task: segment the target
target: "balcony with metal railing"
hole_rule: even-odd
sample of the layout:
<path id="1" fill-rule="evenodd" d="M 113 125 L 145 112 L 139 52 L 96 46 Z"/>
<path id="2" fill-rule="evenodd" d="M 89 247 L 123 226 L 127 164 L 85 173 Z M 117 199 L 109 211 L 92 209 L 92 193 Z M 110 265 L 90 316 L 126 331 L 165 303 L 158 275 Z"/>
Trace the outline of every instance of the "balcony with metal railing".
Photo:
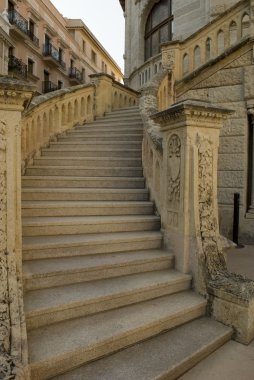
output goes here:
<path id="1" fill-rule="evenodd" d="M 29 38 L 36 47 L 39 47 L 39 40 L 34 34 L 31 30 L 28 30 L 27 35 L 28 33 Z"/>
<path id="2" fill-rule="evenodd" d="M 46 93 L 58 90 L 58 86 L 52 82 L 50 81 L 43 81 L 42 84 L 42 92 L 45 93 Z"/>
<path id="3" fill-rule="evenodd" d="M 69 76 L 70 82 L 77 83 L 81 83 L 83 80 L 83 76 L 81 72 L 75 67 L 70 67 L 69 70 Z"/>
<path id="4" fill-rule="evenodd" d="M 18 28 L 18 30 L 26 34 L 28 33 L 28 22 L 16 9 L 12 9 L 8 11 L 8 14 L 9 22 L 13 25 Z"/>
<path id="5" fill-rule="evenodd" d="M 59 52 L 59 50 L 50 43 L 48 43 L 43 45 L 43 53 L 44 59 L 48 61 L 48 62 L 58 66 L 60 65 L 63 69 L 66 69 L 66 65 L 62 58 L 62 56 Z"/>
<path id="6" fill-rule="evenodd" d="M 12 74 L 16 77 L 19 78 L 26 79 L 27 77 L 27 65 L 20 59 L 12 55 L 10 57 L 9 55 L 8 68 L 8 72 Z"/>

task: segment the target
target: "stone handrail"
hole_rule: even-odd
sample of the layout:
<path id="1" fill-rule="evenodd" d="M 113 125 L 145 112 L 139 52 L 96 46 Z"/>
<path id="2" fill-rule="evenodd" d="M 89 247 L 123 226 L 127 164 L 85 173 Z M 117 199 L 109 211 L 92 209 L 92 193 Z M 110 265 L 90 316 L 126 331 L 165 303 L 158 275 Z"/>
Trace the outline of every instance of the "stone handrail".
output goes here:
<path id="1" fill-rule="evenodd" d="M 153 76 L 162 71 L 162 55 L 161 53 L 151 58 L 141 65 L 138 69 L 134 70 L 130 76 L 126 81 L 131 87 L 136 88 L 140 88 L 147 84 L 153 77 Z"/>
<path id="2" fill-rule="evenodd" d="M 57 135 L 62 133 L 78 124 L 88 123 L 102 116 L 106 113 L 116 109 L 138 105 L 138 93 L 126 87 L 115 81 L 111 76 L 104 74 L 91 75 L 92 84 L 88 85 L 81 85 L 66 89 L 60 90 L 44 95 L 38 97 L 33 100 L 28 110 L 23 116 L 22 121 L 22 137 L 21 141 L 22 151 L 22 166 L 25 167 L 28 162 L 32 159 L 34 155 L 39 154 L 41 148 L 49 143 L 50 140 L 55 139 Z"/>

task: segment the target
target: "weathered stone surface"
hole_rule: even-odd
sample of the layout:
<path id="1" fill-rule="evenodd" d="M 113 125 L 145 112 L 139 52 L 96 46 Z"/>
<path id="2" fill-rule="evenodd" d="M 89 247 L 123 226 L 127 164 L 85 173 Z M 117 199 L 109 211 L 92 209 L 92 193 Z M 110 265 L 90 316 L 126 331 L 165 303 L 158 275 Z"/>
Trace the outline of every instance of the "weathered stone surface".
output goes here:
<path id="1" fill-rule="evenodd" d="M 241 84 L 239 85 L 234 85 L 230 86 L 220 87 L 209 88 L 208 94 L 210 102 L 211 101 L 217 103 L 222 103 L 229 102 L 232 104 L 231 109 L 232 107 L 234 102 L 242 101 L 243 97 L 242 95 L 243 89 L 242 91 L 242 86 Z"/>
<path id="2" fill-rule="evenodd" d="M 243 78 L 242 72 L 242 68 L 240 66 L 239 68 L 225 69 L 223 69 L 217 72 L 213 75 L 207 79 L 198 84 L 195 88 L 198 89 L 210 87 L 210 88 L 215 87 L 227 86 L 238 85 L 242 84 Z"/>
<path id="3" fill-rule="evenodd" d="M 219 153 L 240 153 L 244 154 L 245 150 L 245 137 L 243 136 L 238 136 L 234 137 L 221 137 L 220 140 L 220 144 Z"/>
<path id="4" fill-rule="evenodd" d="M 231 170 L 244 171 L 245 169 L 245 155 L 243 154 L 232 153 L 228 154 L 221 154 L 219 155 L 219 159 L 218 166 L 220 171 L 227 171 Z"/>
<path id="5" fill-rule="evenodd" d="M 231 189 L 223 188 L 218 188 L 218 202 L 220 206 L 223 205 L 228 205 L 233 206 L 234 200 L 234 193 L 240 193 L 241 204 L 243 203 L 244 197 L 243 199 L 244 193 L 244 192 L 243 188 L 237 187 Z M 230 221 L 227 221 L 229 225 L 233 224 L 231 218 Z"/>
<path id="6" fill-rule="evenodd" d="M 245 175 L 244 171 L 219 171 L 218 174 L 218 184 L 219 188 L 238 188 L 236 187 L 244 188 L 245 182 Z"/>
<path id="7" fill-rule="evenodd" d="M 222 129 L 221 130 L 220 135 L 221 137 L 236 136 L 244 136 L 248 126 L 248 122 L 247 117 L 240 119 L 242 118 L 236 118 L 232 117 L 228 120 L 226 120 L 224 125 Z"/>
<path id="8" fill-rule="evenodd" d="M 227 68 L 233 68 L 247 66 L 251 64 L 252 62 L 252 51 L 250 50 L 245 54 L 239 57 L 232 62 L 228 65 L 227 64 Z"/>

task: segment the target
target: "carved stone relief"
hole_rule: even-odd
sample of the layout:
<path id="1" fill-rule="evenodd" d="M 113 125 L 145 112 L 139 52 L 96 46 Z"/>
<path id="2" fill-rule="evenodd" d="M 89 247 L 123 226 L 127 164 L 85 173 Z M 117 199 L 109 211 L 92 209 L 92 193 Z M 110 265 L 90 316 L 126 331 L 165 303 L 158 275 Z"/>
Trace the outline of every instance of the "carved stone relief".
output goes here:
<path id="1" fill-rule="evenodd" d="M 168 144 L 168 183 L 167 187 L 168 187 L 167 191 L 168 195 L 168 208 L 176 210 L 179 208 L 180 198 L 180 185 L 181 163 L 181 141 L 178 135 L 175 134 L 170 137 Z"/>

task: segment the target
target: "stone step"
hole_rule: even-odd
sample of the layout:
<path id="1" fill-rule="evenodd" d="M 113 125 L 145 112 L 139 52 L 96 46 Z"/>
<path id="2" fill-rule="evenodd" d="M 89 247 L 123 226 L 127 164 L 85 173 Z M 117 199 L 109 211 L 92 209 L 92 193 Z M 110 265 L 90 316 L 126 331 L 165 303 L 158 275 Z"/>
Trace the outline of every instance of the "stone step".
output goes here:
<path id="1" fill-rule="evenodd" d="M 40 237 L 23 237 L 23 261 L 63 257 L 73 257 L 86 255 L 115 253 L 119 252 L 145 250 L 156 249 L 160 249 L 162 245 L 162 235 L 160 231 L 143 232 L 134 232 L 99 234 L 71 235 Z"/>
<path id="2" fill-rule="evenodd" d="M 82 137 L 87 138 L 91 136 L 92 137 L 95 135 L 100 135 L 100 140 L 104 139 L 104 137 L 110 137 L 114 138 L 116 136 L 122 135 L 127 136 L 130 132 L 133 137 L 135 135 L 139 137 L 142 135 L 142 130 L 138 129 L 133 129 L 132 128 L 131 133 L 129 129 L 117 129 L 113 130 L 109 128 L 104 127 L 99 129 L 85 128 L 82 130 L 71 130 L 67 132 L 66 133 L 65 137 L 70 137 L 71 139 L 74 137 Z"/>
<path id="3" fill-rule="evenodd" d="M 105 202 L 79 201 L 22 201 L 22 217 L 47 216 L 90 216 L 95 215 L 99 216 L 126 215 L 151 215 L 154 211 L 154 206 L 153 202 L 130 202 L 126 201 L 118 202 L 103 201 Z"/>
<path id="4" fill-rule="evenodd" d="M 172 267 L 173 263 L 173 256 L 170 252 L 161 250 L 145 250 L 143 251 L 138 251 L 107 254 L 89 255 L 73 257 L 39 260 L 32 260 L 24 262 L 23 273 L 24 287 L 26 291 L 53 287 L 108 278 L 119 277 L 124 275 L 168 269 Z"/>
<path id="5" fill-rule="evenodd" d="M 63 148 L 60 146 L 57 150 L 53 147 L 41 150 L 41 156 L 48 156 L 79 157 L 112 157 L 110 158 L 118 157 L 141 158 L 142 154 L 141 149 L 125 149 L 127 150 L 119 149 L 108 149 L 104 148 L 90 149 L 89 148 L 85 150 L 79 147 L 71 149 Z"/>
<path id="6" fill-rule="evenodd" d="M 112 121 L 115 123 L 117 123 L 123 121 L 125 122 L 132 121 L 132 120 L 136 122 L 142 123 L 142 119 L 140 115 L 136 114 L 124 114 L 126 115 L 120 114 L 109 114 L 102 118 L 98 118 L 94 121 L 95 123 L 102 122 Z"/>
<path id="7" fill-rule="evenodd" d="M 91 188 L 72 188 L 68 189 L 62 188 L 24 188 L 22 191 L 22 200 L 37 201 L 45 200 L 50 201 L 56 200 L 59 201 L 126 201 L 148 201 L 148 189 L 131 189 Z"/>
<path id="8" fill-rule="evenodd" d="M 120 133 L 110 136 L 104 135 L 106 136 L 101 136 L 101 134 L 97 134 L 96 132 L 92 133 L 91 131 L 91 134 L 89 134 L 82 136 L 75 136 L 73 133 L 71 136 L 71 134 L 63 136 L 59 136 L 58 139 L 59 142 L 70 141 L 68 142 L 75 141 L 91 141 L 89 142 L 95 141 L 100 143 L 101 142 L 110 142 L 115 141 L 113 142 L 122 141 L 129 142 L 129 143 L 138 141 L 142 141 L 143 137 L 143 134 L 123 134 L 125 133 L 120 134 Z"/>
<path id="9" fill-rule="evenodd" d="M 112 176 L 119 177 L 117 176 L 124 177 L 143 177 L 143 169 L 140 167 L 136 168 L 136 167 L 88 167 L 64 166 L 66 167 L 60 166 L 37 166 L 28 166 L 26 170 L 26 175 L 39 176 L 71 176 L 78 176 L 99 177 L 97 176 L 106 177 L 114 177 Z"/>
<path id="10" fill-rule="evenodd" d="M 96 131 L 100 130 L 104 131 L 105 130 L 119 131 L 122 132 L 122 130 L 126 130 L 128 133 L 132 133 L 132 131 L 139 130 L 140 132 L 138 133 L 143 133 L 143 126 L 144 128 L 142 121 L 125 121 L 123 120 L 116 123 L 115 121 L 108 121 L 104 120 L 103 122 L 96 122 L 96 121 L 92 123 L 81 125 L 76 126 L 69 131 L 83 131 L 87 130 L 91 131 L 92 130 Z"/>
<path id="11" fill-rule="evenodd" d="M 22 221 L 22 233 L 24 237 L 31 236 L 47 236 L 56 235 L 60 236 L 65 235 L 90 234 L 121 232 L 160 230 L 160 217 L 152 215 L 139 215 L 129 216 L 121 215 L 119 216 L 75 216 L 51 217 L 25 217 Z"/>
<path id="12" fill-rule="evenodd" d="M 180 325 L 200 316 L 204 315 L 206 307 L 206 301 L 201 297 L 189 291 L 167 296 L 166 296 L 113 310 L 99 313 L 95 315 L 79 318 L 58 323 L 45 327 L 30 331 L 28 335 L 28 341 L 31 375 L 31 379 L 49 379 L 54 376 L 75 368 L 90 361 L 94 360 L 156 335 L 166 330 Z"/>
<path id="13" fill-rule="evenodd" d="M 32 187 L 49 188 L 100 188 L 131 189 L 143 189 L 145 185 L 145 181 L 143 177 L 127 177 L 129 178 L 123 177 L 71 177 L 59 176 L 55 177 L 49 176 L 22 176 L 22 188 Z"/>
<path id="14" fill-rule="evenodd" d="M 34 158 L 33 163 L 34 161 L 34 166 L 64 166 L 69 167 L 67 166 L 78 167 L 80 166 L 85 167 L 112 167 L 110 168 L 123 167 L 127 168 L 136 167 L 142 167 L 142 160 L 137 158 L 124 158 L 120 157 L 116 158 L 107 157 L 109 158 L 101 157 L 87 157 L 83 158 L 77 157 L 57 157 L 51 156 L 53 157 L 40 157 Z"/>
<path id="15" fill-rule="evenodd" d="M 26 322 L 28 330 L 30 330 L 62 321 L 121 307 L 159 297 L 184 291 L 190 289 L 191 277 L 172 270 L 164 270 L 145 273 L 134 274 L 113 278 L 63 286 L 59 286 L 55 288 L 36 290 L 28 292 L 25 297 L 25 306 Z"/>
<path id="16" fill-rule="evenodd" d="M 66 149 L 66 150 L 70 149 L 72 150 L 76 148 L 79 149 L 79 148 L 85 150 L 90 149 L 94 149 L 99 151 L 105 149 L 105 148 L 110 149 L 115 149 L 115 148 L 124 150 L 129 149 L 141 149 L 142 141 L 138 141 L 134 140 L 129 142 L 124 141 L 99 141 L 95 142 L 87 141 L 79 141 L 71 142 L 67 140 L 66 140 L 62 142 L 59 141 L 54 143 L 50 143 L 50 148 L 52 147 L 55 149 L 61 149 L 59 150 Z"/>
<path id="17" fill-rule="evenodd" d="M 96 380 L 165 380 L 176 380 L 187 371 L 224 344 L 229 341 L 232 335 L 232 329 L 206 317 L 202 317 L 184 325 L 140 343 L 121 351 L 96 361 L 73 370 L 65 374 L 54 377 L 50 380 L 79 380 L 83 379 Z"/>

